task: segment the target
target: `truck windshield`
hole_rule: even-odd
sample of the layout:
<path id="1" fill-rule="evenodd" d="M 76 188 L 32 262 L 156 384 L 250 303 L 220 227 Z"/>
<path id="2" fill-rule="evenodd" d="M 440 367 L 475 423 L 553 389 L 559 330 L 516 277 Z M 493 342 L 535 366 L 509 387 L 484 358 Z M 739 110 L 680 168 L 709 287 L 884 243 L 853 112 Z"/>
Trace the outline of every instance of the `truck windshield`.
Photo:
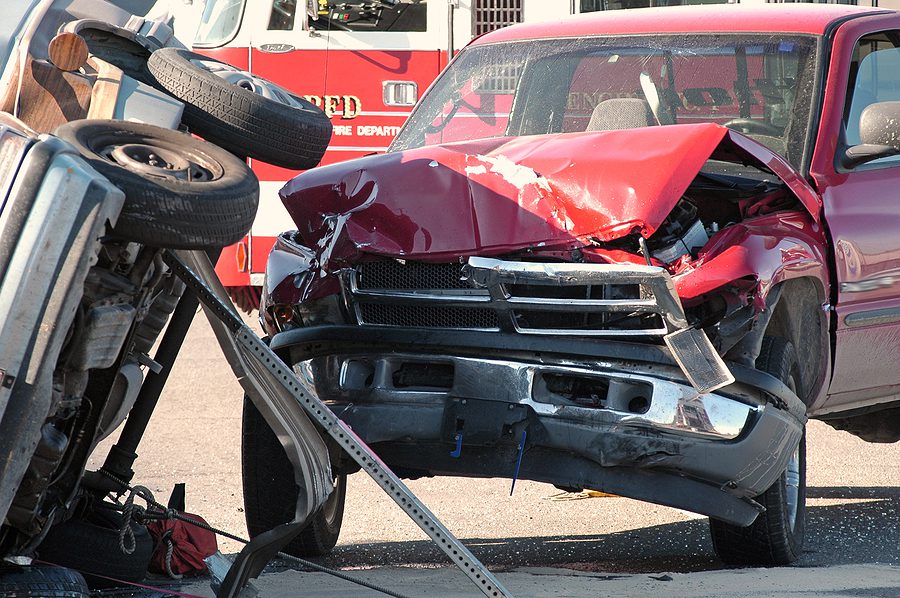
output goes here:
<path id="1" fill-rule="evenodd" d="M 246 0 L 207 0 L 200 21 L 193 45 L 197 47 L 216 47 L 226 44 L 234 38 L 240 26 Z"/>
<path id="2" fill-rule="evenodd" d="M 390 147 L 394 150 L 477 138 L 618 129 L 671 124 L 715 122 L 745 133 L 788 159 L 798 169 L 802 163 L 811 117 L 811 104 L 816 84 L 817 38 L 810 36 L 706 34 L 670 36 L 605 37 L 507 42 L 466 47 L 424 97 Z"/>

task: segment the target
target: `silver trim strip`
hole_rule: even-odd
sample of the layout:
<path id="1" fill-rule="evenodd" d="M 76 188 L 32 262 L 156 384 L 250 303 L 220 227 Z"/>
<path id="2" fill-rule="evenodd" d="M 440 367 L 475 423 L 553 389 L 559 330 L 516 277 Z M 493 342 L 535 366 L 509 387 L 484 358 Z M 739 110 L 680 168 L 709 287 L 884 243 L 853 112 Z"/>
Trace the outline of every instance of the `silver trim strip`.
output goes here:
<path id="1" fill-rule="evenodd" d="M 886 308 L 852 313 L 845 316 L 844 321 L 847 327 L 854 328 L 867 326 L 891 324 L 900 322 L 900 307 L 894 308 Z"/>

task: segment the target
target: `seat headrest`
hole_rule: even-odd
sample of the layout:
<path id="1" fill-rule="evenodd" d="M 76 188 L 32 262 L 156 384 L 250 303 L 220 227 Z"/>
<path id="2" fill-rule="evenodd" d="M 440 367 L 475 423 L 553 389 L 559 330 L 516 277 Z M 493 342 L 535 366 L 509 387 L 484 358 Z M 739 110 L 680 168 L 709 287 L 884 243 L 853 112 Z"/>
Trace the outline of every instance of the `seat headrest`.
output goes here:
<path id="1" fill-rule="evenodd" d="M 594 108 L 586 131 L 600 131 L 630 129 L 656 125 L 656 121 L 649 104 L 646 100 L 638 98 L 615 98 L 602 101 Z"/>

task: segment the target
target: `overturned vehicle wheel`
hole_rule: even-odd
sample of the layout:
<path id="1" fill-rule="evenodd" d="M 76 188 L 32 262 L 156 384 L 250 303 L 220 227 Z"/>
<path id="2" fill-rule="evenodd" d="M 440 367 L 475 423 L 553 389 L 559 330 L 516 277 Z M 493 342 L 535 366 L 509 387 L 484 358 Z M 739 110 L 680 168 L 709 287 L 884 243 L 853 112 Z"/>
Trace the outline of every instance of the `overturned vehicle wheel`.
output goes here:
<path id="1" fill-rule="evenodd" d="M 253 537 L 294 519 L 298 494 L 305 490 L 296 486 L 293 468 L 281 444 L 263 417 L 249 399 L 245 397 L 242 421 L 242 474 L 245 514 L 249 534 Z M 346 493 L 346 475 L 336 475 L 334 489 L 321 509 L 313 515 L 309 523 L 283 550 L 297 557 L 319 556 L 327 554 L 335 545 L 338 539 L 342 522 Z"/>
<path id="2" fill-rule="evenodd" d="M 134 521 L 128 521 L 129 535 L 122 531 L 126 524 L 122 514 L 105 505 L 82 517 L 74 518 L 53 526 L 38 548 L 38 555 L 43 560 L 75 569 L 83 574 L 91 588 L 104 588 L 117 585 L 117 581 L 140 582 L 146 575 L 154 547 L 152 539 L 146 527 Z"/>
<path id="3" fill-rule="evenodd" d="M 90 598 L 90 591 L 82 575 L 76 571 L 62 567 L 41 565 L 21 566 L 2 564 L 0 568 L 0 598 Z"/>
<path id="4" fill-rule="evenodd" d="M 252 224 L 258 204 L 258 180 L 244 162 L 225 150 L 184 133 L 145 124 L 112 120 L 84 120 L 67 123 L 53 133 L 73 145 L 90 164 L 124 192 L 126 200 L 114 229 L 116 234 L 129 240 L 152 246 L 176 249 L 201 249 L 221 247 L 234 243 L 244 236 Z"/>
<path id="5" fill-rule="evenodd" d="M 210 141 L 241 155 L 286 168 L 308 169 L 319 163 L 331 138 L 332 128 L 330 121 L 321 110 L 311 103 L 270 82 L 208 57 L 178 48 L 163 48 L 153 52 L 146 65 L 159 86 L 186 104 L 183 120 L 194 132 Z"/>
<path id="6" fill-rule="evenodd" d="M 741 566 L 773 566 L 790 564 L 799 557 L 804 542 L 806 505 L 806 441 L 804 435 L 791 457 L 786 469 L 770 488 L 754 499 L 767 509 L 749 526 L 742 527 L 711 519 L 710 524 L 714 549 L 721 560 L 727 564 Z M 792 344 L 780 337 L 765 337 L 756 364 L 757 368 L 779 378 L 796 394 L 799 389 L 799 374 L 796 354 Z"/>

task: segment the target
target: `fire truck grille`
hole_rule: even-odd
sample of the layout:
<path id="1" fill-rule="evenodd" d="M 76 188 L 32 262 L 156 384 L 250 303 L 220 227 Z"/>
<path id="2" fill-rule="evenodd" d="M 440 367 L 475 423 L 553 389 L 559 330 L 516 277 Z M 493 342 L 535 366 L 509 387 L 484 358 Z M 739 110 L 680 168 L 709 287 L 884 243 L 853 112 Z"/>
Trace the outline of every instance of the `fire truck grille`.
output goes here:
<path id="1" fill-rule="evenodd" d="M 476 36 L 510 25 L 523 22 L 523 0 L 476 0 L 473 15 L 475 32 Z"/>

